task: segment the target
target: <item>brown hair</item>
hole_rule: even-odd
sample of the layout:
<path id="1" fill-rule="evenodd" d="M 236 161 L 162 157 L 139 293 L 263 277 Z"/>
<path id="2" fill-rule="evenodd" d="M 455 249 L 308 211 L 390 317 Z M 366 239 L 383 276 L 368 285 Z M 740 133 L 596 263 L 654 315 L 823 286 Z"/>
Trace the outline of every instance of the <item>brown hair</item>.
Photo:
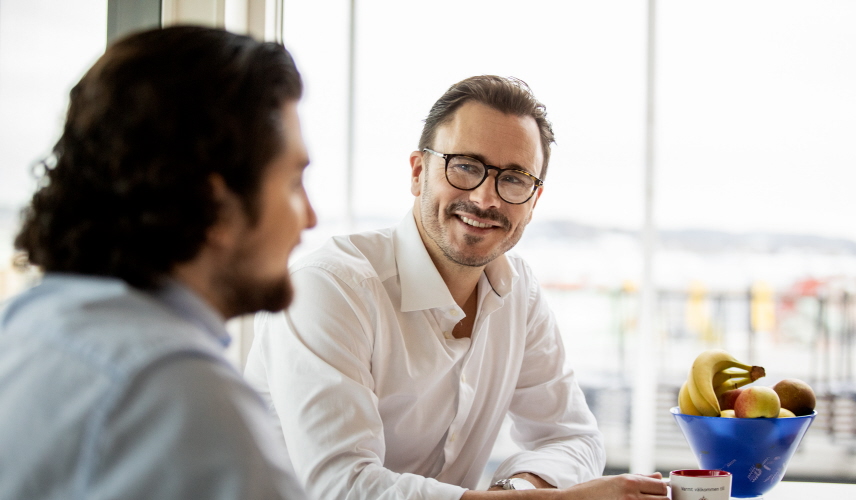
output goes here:
<path id="1" fill-rule="evenodd" d="M 418 146 L 420 151 L 425 148 L 430 148 L 435 137 L 437 128 L 451 119 L 456 110 L 467 101 L 475 101 L 507 114 L 519 116 L 531 116 L 536 122 L 539 129 L 543 154 L 543 165 L 540 178 L 545 179 L 549 161 L 551 144 L 555 142 L 551 123 L 547 119 L 545 106 L 535 98 L 529 86 L 522 80 L 512 77 L 507 78 L 493 75 L 483 75 L 468 78 L 453 85 L 434 103 L 426 119 Z"/>
<path id="2" fill-rule="evenodd" d="M 281 106 L 302 96 L 301 78 L 288 51 L 280 44 L 266 43 L 216 29 L 187 26 L 153 30 L 132 35 L 113 44 L 71 91 L 66 123 L 50 159 L 43 161 L 45 172 L 28 208 L 23 211 L 23 226 L 15 241 L 16 248 L 25 251 L 27 260 L 49 272 L 64 272 L 118 277 L 137 287 L 151 287 L 175 265 L 195 258 L 219 212 L 210 183 L 211 174 L 221 175 L 229 189 L 239 196 L 251 221 L 257 217 L 256 195 L 268 163 L 282 150 Z"/>

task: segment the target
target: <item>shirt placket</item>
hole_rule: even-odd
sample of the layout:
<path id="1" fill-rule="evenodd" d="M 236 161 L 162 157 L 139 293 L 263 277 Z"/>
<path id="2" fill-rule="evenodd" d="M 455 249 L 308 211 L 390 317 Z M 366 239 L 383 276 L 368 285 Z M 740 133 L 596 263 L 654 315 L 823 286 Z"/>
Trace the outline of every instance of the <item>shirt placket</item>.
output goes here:
<path id="1" fill-rule="evenodd" d="M 460 452 L 460 429 L 465 420 L 471 406 L 472 392 L 462 380 L 464 379 L 462 367 L 464 363 L 463 359 L 458 364 L 456 372 L 458 379 L 458 402 L 455 415 L 452 420 L 446 433 L 446 439 L 444 447 L 445 462 L 447 466 Z M 441 312 L 440 319 L 443 337 L 450 342 L 460 342 L 454 338 L 453 332 L 454 328 L 465 316 L 463 310 L 456 305 L 444 308 Z M 465 360 L 470 354 L 466 353 Z"/>
<path id="2" fill-rule="evenodd" d="M 460 321 L 464 319 L 465 315 L 460 307 L 456 306 L 450 306 L 442 310 L 440 322 L 442 326 L 442 335 L 447 340 L 453 340 L 454 338 L 453 331 L 455 327 Z"/>
<path id="3" fill-rule="evenodd" d="M 490 314 L 501 306 L 502 300 L 489 294 L 484 299 L 481 309 L 477 316 L 473 331 L 470 348 L 462 360 L 458 373 L 458 401 L 457 412 L 448 429 L 446 443 L 444 449 L 446 467 L 454 463 L 460 454 L 466 441 L 463 433 L 467 427 L 469 418 L 475 401 L 475 390 L 480 368 L 477 361 L 470 362 L 474 359 L 479 360 L 482 356 L 474 356 L 474 352 L 477 348 L 476 338 L 487 333 L 482 331 L 489 328 L 489 320 Z M 477 345 L 484 345 L 482 341 Z"/>

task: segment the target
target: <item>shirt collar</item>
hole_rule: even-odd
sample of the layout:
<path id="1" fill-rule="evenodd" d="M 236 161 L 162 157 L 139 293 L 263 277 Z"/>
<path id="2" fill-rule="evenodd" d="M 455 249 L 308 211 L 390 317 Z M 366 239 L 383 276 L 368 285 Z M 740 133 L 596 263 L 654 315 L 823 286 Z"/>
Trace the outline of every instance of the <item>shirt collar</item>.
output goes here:
<path id="1" fill-rule="evenodd" d="M 401 308 L 402 312 L 457 306 L 448 289 L 430 257 L 416 225 L 415 214 L 411 211 L 394 230 L 395 257 L 401 288 Z M 504 253 L 486 266 L 484 276 L 496 294 L 504 298 L 511 290 L 518 277 L 517 273 Z"/>
<path id="2" fill-rule="evenodd" d="M 177 314 L 186 320 L 191 322 L 213 336 L 226 348 L 232 340 L 225 327 L 223 317 L 189 288 L 172 278 L 167 278 L 164 282 L 163 286 L 156 291 L 154 295 Z"/>
<path id="3" fill-rule="evenodd" d="M 493 290 L 499 297 L 504 298 L 512 291 L 514 283 L 518 280 L 519 275 L 516 270 L 510 263 L 505 253 L 488 263 L 485 269 L 484 275 Z"/>
<path id="4" fill-rule="evenodd" d="M 406 312 L 444 307 L 457 307 L 444 281 L 437 270 L 422 240 L 415 222 L 415 215 L 411 211 L 394 230 L 395 257 L 401 288 L 401 306 L 402 312 Z"/>

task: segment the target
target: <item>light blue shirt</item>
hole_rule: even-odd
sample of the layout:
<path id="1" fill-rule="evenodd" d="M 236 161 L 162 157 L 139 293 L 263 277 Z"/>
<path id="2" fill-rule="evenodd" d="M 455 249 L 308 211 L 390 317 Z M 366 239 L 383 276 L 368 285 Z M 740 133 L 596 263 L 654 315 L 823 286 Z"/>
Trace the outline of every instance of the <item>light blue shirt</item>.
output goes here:
<path id="1" fill-rule="evenodd" d="M 0 313 L 0 499 L 301 499 L 305 497 L 291 470 L 282 442 L 261 399 L 222 355 L 229 338 L 220 315 L 189 290 L 173 281 L 154 294 L 142 292 L 117 279 L 48 273 L 43 282 L 10 301 Z"/>

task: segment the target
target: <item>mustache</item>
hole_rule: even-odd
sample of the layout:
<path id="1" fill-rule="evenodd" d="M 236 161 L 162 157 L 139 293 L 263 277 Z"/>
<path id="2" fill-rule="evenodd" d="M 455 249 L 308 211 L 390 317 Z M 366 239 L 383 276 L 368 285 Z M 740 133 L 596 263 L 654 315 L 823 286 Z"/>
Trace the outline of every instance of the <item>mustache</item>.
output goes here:
<path id="1" fill-rule="evenodd" d="M 468 201 L 460 201 L 452 202 L 445 210 L 447 217 L 452 217 L 457 212 L 464 212 L 472 215 L 476 218 L 487 220 L 496 223 L 505 230 L 509 230 L 511 225 L 509 219 L 497 210 L 492 208 L 487 210 L 483 210 L 473 203 Z"/>

